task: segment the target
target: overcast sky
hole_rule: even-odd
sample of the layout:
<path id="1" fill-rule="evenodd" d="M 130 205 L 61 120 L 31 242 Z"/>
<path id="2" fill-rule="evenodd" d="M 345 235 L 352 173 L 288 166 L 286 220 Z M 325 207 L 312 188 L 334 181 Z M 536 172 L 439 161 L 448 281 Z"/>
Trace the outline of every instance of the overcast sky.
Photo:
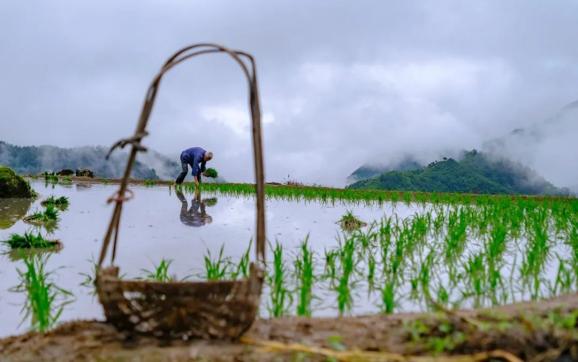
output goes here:
<path id="1" fill-rule="evenodd" d="M 267 179 L 281 181 L 287 177 L 307 183 L 342 185 L 346 176 L 363 163 L 386 163 L 408 153 L 425 161 L 480 146 L 483 142 L 550 117 L 566 104 L 578 100 L 578 1 L 218 1 L 111 1 L 27 1 L 7 0 L 0 2 L 0 140 L 19 145 L 50 144 L 65 147 L 85 145 L 109 145 L 133 132 L 145 91 L 157 69 L 172 52 L 188 44 L 209 41 L 251 52 L 257 59 L 263 108 Z M 215 152 L 214 165 L 227 180 L 251 181 L 252 171 L 246 87 L 237 65 L 222 55 L 196 59 L 172 71 L 163 82 L 150 125 L 151 136 L 144 143 L 174 158 L 185 148 L 198 145 Z M 550 167 L 547 177 L 558 181 L 563 170 Z M 577 143 L 569 142 L 562 151 L 578 154 Z"/>

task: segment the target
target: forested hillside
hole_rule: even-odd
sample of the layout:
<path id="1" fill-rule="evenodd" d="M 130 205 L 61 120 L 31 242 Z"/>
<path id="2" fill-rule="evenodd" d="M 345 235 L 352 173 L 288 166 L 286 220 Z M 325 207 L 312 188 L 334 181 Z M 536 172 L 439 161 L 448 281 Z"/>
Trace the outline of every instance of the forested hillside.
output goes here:
<path id="1" fill-rule="evenodd" d="M 493 194 L 526 194 L 530 195 L 543 194 L 568 194 L 570 190 L 557 188 L 532 170 L 518 163 L 505 159 L 495 159 L 475 150 L 464 153 L 461 159 L 446 158 L 442 160 L 433 162 L 424 167 L 406 171 L 396 170 L 384 172 L 378 176 L 355 182 L 347 187 L 357 189 L 364 188 L 409 191 L 446 192 L 459 192 Z"/>

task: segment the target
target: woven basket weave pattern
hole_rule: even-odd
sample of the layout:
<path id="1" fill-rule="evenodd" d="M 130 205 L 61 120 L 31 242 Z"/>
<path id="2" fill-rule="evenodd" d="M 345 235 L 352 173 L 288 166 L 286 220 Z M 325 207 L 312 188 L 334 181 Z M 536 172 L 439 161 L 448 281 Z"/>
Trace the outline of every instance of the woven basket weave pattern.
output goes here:
<path id="1" fill-rule="evenodd" d="M 190 338 L 217 339 L 235 339 L 241 336 L 251 325 L 257 314 L 263 279 L 263 272 L 252 263 L 249 278 L 235 281 L 189 282 L 173 282 L 123 281 L 118 278 L 118 267 L 105 268 L 100 271 L 98 281 L 98 297 L 104 308 L 107 320 L 120 330 L 131 333 L 152 335 L 165 339 L 185 339 Z"/>

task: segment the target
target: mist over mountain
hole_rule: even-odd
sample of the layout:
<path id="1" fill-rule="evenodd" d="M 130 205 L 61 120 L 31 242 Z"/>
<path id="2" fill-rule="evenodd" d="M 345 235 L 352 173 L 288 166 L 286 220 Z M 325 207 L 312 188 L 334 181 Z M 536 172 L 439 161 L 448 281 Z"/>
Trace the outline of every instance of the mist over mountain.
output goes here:
<path id="1" fill-rule="evenodd" d="M 411 170 L 391 170 L 383 172 L 378 176 L 355 182 L 347 187 L 355 189 L 379 189 L 409 191 L 444 192 L 458 192 L 487 194 L 568 195 L 570 190 L 556 187 L 531 169 L 519 163 L 503 158 L 499 158 L 473 150 L 464 153 L 459 160 L 448 158 L 430 163 L 426 166 Z"/>
<path id="2" fill-rule="evenodd" d="M 563 189 L 569 189 L 573 194 L 578 194 L 578 159 L 576 149 L 576 140 L 578 140 L 578 100 L 562 108 L 553 116 L 543 121 L 534 123 L 527 127 L 515 129 L 503 136 L 486 141 L 482 143 L 480 149 L 485 158 L 499 162 L 505 162 L 515 170 L 514 175 L 527 183 L 543 184 L 544 178 Z M 363 165 L 354 171 L 347 179 L 349 184 L 381 175 L 390 171 L 408 171 L 417 169 L 426 165 L 424 154 L 407 152 L 400 156 L 393 154 Z M 444 152 L 437 153 L 460 160 L 464 151 L 448 149 Z M 434 154 L 430 155 L 429 161 L 443 158 Z"/>
<path id="3" fill-rule="evenodd" d="M 419 169 L 425 165 L 411 156 L 405 156 L 398 160 L 394 160 L 384 165 L 373 165 L 369 164 L 363 165 L 356 169 L 347 179 L 347 183 L 350 184 L 354 183 L 358 181 L 375 177 L 383 173 L 391 171 L 409 171 Z"/>
<path id="4" fill-rule="evenodd" d="M 58 171 L 64 169 L 77 169 L 86 168 L 92 170 L 96 177 L 111 178 L 121 178 L 127 161 L 128 153 L 122 150 L 115 151 L 107 161 L 105 157 L 109 149 L 102 146 L 88 146 L 69 148 L 62 148 L 54 146 L 17 146 L 0 141 L 0 164 L 8 166 L 21 174 L 37 174 L 47 171 Z M 181 171 L 180 163 L 152 150 L 147 151 L 138 155 L 132 171 L 131 177 L 142 179 L 172 179 Z"/>
<path id="5" fill-rule="evenodd" d="M 528 127 L 516 129 L 504 136 L 485 142 L 481 149 L 486 153 L 495 157 L 504 156 L 518 161 L 533 169 L 540 174 L 545 176 L 555 184 L 569 188 L 574 192 L 578 194 L 578 156 L 576 150 L 576 143 L 578 139 L 578 101 L 574 101 L 561 109 L 553 116 L 541 122 L 535 123 Z"/>

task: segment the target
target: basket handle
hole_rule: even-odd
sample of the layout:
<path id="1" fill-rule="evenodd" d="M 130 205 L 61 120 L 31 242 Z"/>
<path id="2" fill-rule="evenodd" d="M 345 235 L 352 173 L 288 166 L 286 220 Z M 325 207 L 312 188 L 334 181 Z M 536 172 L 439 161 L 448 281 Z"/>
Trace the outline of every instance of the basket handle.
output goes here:
<path id="1" fill-rule="evenodd" d="M 114 210 L 108 228 L 104 237 L 98 263 L 99 268 L 105 259 L 111 240 L 113 240 L 111 264 L 114 264 L 116 252 L 123 202 L 129 199 L 132 194 L 127 187 L 131 171 L 138 152 L 146 151 L 145 147 L 141 145 L 142 138 L 148 135 L 146 128 L 151 114 L 162 77 L 175 66 L 187 60 L 199 55 L 214 53 L 225 53 L 232 57 L 240 66 L 248 82 L 249 88 L 249 102 L 252 125 L 252 137 L 256 191 L 256 259 L 264 265 L 265 261 L 265 200 L 264 177 L 263 148 L 261 130 L 261 114 L 255 61 L 252 55 L 242 51 L 229 49 L 223 46 L 209 43 L 201 43 L 186 47 L 176 52 L 168 59 L 154 78 L 148 89 L 135 132 L 132 137 L 118 141 L 110 150 L 109 154 L 118 147 L 122 148 L 128 144 L 132 146 L 129 155 L 127 164 L 118 191 L 108 202 L 115 202 Z"/>

